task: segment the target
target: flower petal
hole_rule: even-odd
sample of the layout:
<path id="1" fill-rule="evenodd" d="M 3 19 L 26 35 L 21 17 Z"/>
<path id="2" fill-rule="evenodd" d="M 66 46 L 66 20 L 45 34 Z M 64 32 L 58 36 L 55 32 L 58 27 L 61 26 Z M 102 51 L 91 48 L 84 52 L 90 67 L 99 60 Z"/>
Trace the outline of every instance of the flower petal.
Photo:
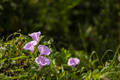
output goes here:
<path id="1" fill-rule="evenodd" d="M 76 65 L 80 64 L 80 60 L 77 58 L 70 58 L 68 61 L 68 65 L 71 66 L 75 67 Z"/>
<path id="2" fill-rule="evenodd" d="M 39 45 L 38 48 L 38 49 L 40 53 L 40 55 L 49 55 L 50 54 L 50 50 L 47 46 L 43 45 Z"/>
<path id="3" fill-rule="evenodd" d="M 40 34 L 41 34 L 40 30 L 39 32 L 35 32 L 28 35 L 31 37 L 32 37 L 32 39 L 38 42 Z"/>
<path id="4" fill-rule="evenodd" d="M 34 50 L 34 46 L 37 45 L 37 41 L 31 41 L 26 44 L 25 45 L 23 48 L 26 50 L 30 50 L 32 53 Z"/>
<path id="5" fill-rule="evenodd" d="M 36 57 L 35 62 L 39 65 L 41 66 L 39 67 L 42 67 L 50 64 L 50 60 L 47 58 L 43 56 L 38 56 L 40 57 Z"/>

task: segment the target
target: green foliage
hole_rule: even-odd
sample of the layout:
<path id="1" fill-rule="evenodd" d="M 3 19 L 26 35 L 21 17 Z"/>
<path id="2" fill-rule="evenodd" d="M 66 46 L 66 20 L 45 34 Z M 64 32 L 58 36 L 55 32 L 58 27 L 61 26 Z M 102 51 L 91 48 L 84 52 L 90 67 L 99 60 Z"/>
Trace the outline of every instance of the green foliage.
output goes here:
<path id="1" fill-rule="evenodd" d="M 39 79 L 40 80 L 116 80 L 120 79 L 119 74 L 120 76 L 120 63 L 117 59 L 118 55 L 120 55 L 120 5 L 119 0 L 0 0 L 0 36 L 5 36 L 0 38 L 0 80 L 13 80 L 15 79 L 26 80 L 30 79 L 35 80 Z M 41 70 L 34 60 L 39 54 L 36 48 L 34 53 L 28 52 L 30 51 L 23 50 L 23 46 L 29 41 L 32 41 L 29 37 L 20 33 L 26 34 L 31 32 L 40 31 L 48 37 L 42 36 L 40 38 L 40 44 L 48 45 L 52 52 L 50 56 L 48 57 L 51 61 L 50 65 L 46 66 Z M 78 57 L 80 60 L 80 64 L 74 68 L 67 65 L 67 62 L 70 57 Z M 53 39 L 48 40 L 49 37 L 52 37 Z"/>
<path id="2" fill-rule="evenodd" d="M 94 51 L 92 52 L 90 56 L 89 56 L 87 52 L 81 50 L 79 51 L 71 50 L 69 51 L 63 48 L 59 51 L 55 51 L 57 50 L 51 46 L 55 46 L 52 44 L 52 40 L 48 40 L 45 36 L 41 35 L 40 38 L 40 44 L 48 45 L 49 47 L 52 51 L 50 55 L 51 56 L 47 56 L 50 60 L 51 61 L 50 65 L 46 66 L 41 69 L 40 68 L 35 62 L 35 58 L 41 53 L 39 53 L 36 48 L 33 54 L 29 51 L 24 50 L 23 47 L 28 41 L 32 41 L 31 40 L 28 36 L 26 36 L 16 32 L 12 34 L 7 38 L 6 42 L 1 41 L 0 48 L 0 79 L 3 80 L 11 80 L 18 79 L 22 80 L 22 79 L 26 80 L 30 79 L 28 80 L 106 80 L 104 79 L 112 80 L 116 80 L 120 79 L 119 74 L 120 76 L 120 63 L 117 59 L 117 58 L 120 53 L 120 45 L 117 49 L 114 53 L 115 53 L 114 57 L 111 59 L 107 59 L 104 64 L 101 60 L 105 58 L 103 54 L 103 58 L 99 58 L 96 52 Z M 68 66 L 67 63 L 68 59 L 72 57 L 76 57 L 80 59 L 80 65 L 73 67 Z M 9 40 L 9 37 L 10 39 L 12 35 L 13 39 Z"/>
<path id="3" fill-rule="evenodd" d="M 120 14 L 120 4 L 118 0 L 56 0 L 58 1 L 52 0 L 0 0 L 0 30 L 4 35 L 4 36 L 16 31 L 21 28 L 22 33 L 27 33 L 36 31 L 40 30 L 44 33 L 49 37 L 53 37 L 55 41 L 57 49 L 59 49 L 64 46 L 64 48 L 70 48 L 72 47 L 76 49 L 84 50 L 90 53 L 90 52 L 94 50 L 100 55 L 98 56 L 102 56 L 102 53 L 104 53 L 106 49 L 110 49 L 114 51 L 115 51 L 116 47 L 120 41 L 120 18 L 119 20 Z"/>

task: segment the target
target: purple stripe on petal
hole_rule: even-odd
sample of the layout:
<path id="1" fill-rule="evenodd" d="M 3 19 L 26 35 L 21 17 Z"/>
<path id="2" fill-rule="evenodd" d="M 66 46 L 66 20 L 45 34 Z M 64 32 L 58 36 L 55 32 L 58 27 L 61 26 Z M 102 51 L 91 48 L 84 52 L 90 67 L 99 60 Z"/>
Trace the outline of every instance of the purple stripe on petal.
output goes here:
<path id="1" fill-rule="evenodd" d="M 26 50 L 31 50 L 29 51 L 34 52 L 34 46 L 37 45 L 37 41 L 31 41 L 27 43 L 26 43 L 24 47 L 22 47 Z"/>
<path id="2" fill-rule="evenodd" d="M 50 50 L 47 46 L 43 45 L 39 45 L 38 48 L 38 49 L 40 53 L 40 55 L 49 55 L 50 54 Z"/>
<path id="3" fill-rule="evenodd" d="M 38 56 L 40 57 L 36 57 L 35 61 L 40 67 L 41 69 L 44 65 L 45 66 L 50 64 L 50 60 L 47 58 L 43 56 Z"/>
<path id="4" fill-rule="evenodd" d="M 80 64 L 80 60 L 77 58 L 70 58 L 68 61 L 68 65 L 74 67 L 79 64 Z"/>
<path id="5" fill-rule="evenodd" d="M 40 34 L 41 34 L 40 30 L 39 32 L 35 32 L 28 35 L 31 37 L 32 37 L 32 39 L 38 42 Z"/>
<path id="6" fill-rule="evenodd" d="M 39 65 L 40 69 L 44 67 L 41 65 Z"/>

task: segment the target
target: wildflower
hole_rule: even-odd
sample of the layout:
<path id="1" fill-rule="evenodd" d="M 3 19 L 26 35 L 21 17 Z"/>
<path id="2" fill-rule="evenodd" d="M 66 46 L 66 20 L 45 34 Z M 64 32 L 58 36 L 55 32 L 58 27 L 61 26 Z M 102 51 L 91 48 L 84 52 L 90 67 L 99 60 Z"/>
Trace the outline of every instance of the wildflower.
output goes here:
<path id="1" fill-rule="evenodd" d="M 35 32 L 28 35 L 31 37 L 32 37 L 32 39 L 38 42 L 40 34 L 41 34 L 40 30 L 39 32 Z"/>
<path id="2" fill-rule="evenodd" d="M 32 37 L 33 41 L 28 42 L 23 48 L 26 50 L 30 50 L 32 53 L 34 50 L 34 46 L 37 45 L 39 38 L 39 37 L 41 33 L 40 30 L 39 32 L 35 32 L 28 35 L 31 37 Z M 44 65 L 45 66 L 50 64 L 50 60 L 47 58 L 43 56 L 38 56 L 40 57 L 36 57 L 35 61 L 40 67 L 41 69 Z M 47 46 L 43 45 L 39 45 L 38 48 L 38 49 L 40 53 L 40 55 L 49 55 L 50 54 L 50 50 Z"/>
<path id="3" fill-rule="evenodd" d="M 36 57 L 35 61 L 40 67 L 41 69 L 44 65 L 45 66 L 50 64 L 50 60 L 47 58 L 43 56 L 38 56 L 40 57 Z"/>
<path id="4" fill-rule="evenodd" d="M 29 51 L 34 52 L 34 46 L 37 45 L 37 41 L 31 41 L 27 43 L 23 48 L 26 50 L 31 50 Z"/>
<path id="5" fill-rule="evenodd" d="M 43 45 L 39 45 L 38 48 L 38 49 L 40 53 L 40 55 L 49 55 L 50 54 L 50 50 L 47 46 Z"/>
<path id="6" fill-rule="evenodd" d="M 74 67 L 79 64 L 80 64 L 80 60 L 77 58 L 70 58 L 68 61 L 68 65 Z"/>

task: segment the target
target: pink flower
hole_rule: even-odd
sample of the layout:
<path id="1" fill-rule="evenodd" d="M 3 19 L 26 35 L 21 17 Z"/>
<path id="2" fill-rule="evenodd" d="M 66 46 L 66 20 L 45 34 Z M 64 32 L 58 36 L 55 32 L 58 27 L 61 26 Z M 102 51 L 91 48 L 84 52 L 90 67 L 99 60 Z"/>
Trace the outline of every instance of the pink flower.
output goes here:
<path id="1" fill-rule="evenodd" d="M 40 34 L 41 34 L 40 30 L 39 32 L 35 32 L 28 35 L 31 37 L 32 37 L 32 39 L 38 42 Z"/>
<path id="2" fill-rule="evenodd" d="M 50 60 L 47 58 L 43 56 L 38 56 L 40 57 L 36 57 L 35 61 L 40 67 L 41 69 L 44 65 L 45 66 L 50 64 Z"/>
<path id="3" fill-rule="evenodd" d="M 68 61 L 68 65 L 74 67 L 79 64 L 80 64 L 80 60 L 77 58 L 70 58 Z"/>
<path id="4" fill-rule="evenodd" d="M 31 41 L 26 44 L 25 45 L 23 48 L 26 50 L 31 50 L 29 51 L 34 52 L 34 46 L 37 45 L 37 41 Z"/>
<path id="5" fill-rule="evenodd" d="M 38 48 L 38 49 L 40 53 L 40 55 L 49 55 L 50 54 L 50 50 L 47 46 L 43 45 L 39 45 Z"/>

